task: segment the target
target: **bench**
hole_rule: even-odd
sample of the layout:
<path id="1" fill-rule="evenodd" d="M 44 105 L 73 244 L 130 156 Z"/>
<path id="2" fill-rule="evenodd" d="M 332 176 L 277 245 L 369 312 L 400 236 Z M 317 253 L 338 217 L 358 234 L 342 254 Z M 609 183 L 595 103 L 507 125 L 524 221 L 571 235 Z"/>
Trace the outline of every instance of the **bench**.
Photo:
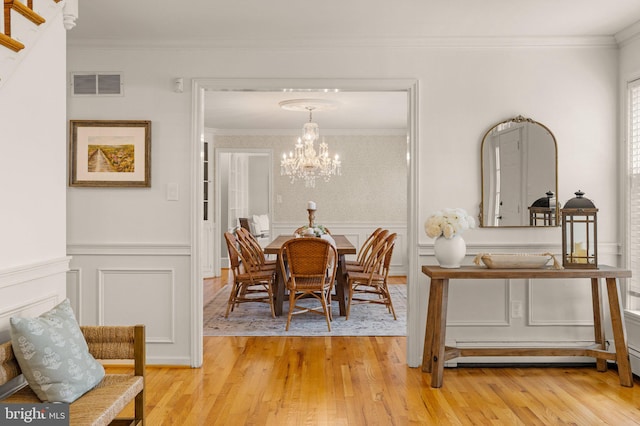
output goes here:
<path id="1" fill-rule="evenodd" d="M 70 425 L 132 425 L 144 425 L 144 409 L 145 401 L 144 392 L 145 370 L 145 329 L 143 325 L 133 326 L 80 326 L 90 352 L 96 360 L 133 360 L 133 374 L 107 374 L 99 384 L 69 405 Z M 0 343 L 0 387 L 22 374 L 10 342 Z M 0 401 L 2 403 L 42 403 L 31 388 L 27 385 Z M 121 411 L 132 401 L 135 401 L 134 406 L 135 413 L 133 418 L 117 418 Z"/>

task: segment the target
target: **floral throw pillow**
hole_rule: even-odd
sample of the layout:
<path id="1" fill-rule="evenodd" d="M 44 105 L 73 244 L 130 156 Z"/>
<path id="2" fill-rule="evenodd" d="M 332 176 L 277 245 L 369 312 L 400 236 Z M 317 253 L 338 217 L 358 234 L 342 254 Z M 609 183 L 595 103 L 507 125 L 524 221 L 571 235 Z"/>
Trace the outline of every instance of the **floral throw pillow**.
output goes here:
<path id="1" fill-rule="evenodd" d="M 71 403 L 98 384 L 105 375 L 104 367 L 89 353 L 87 344 L 76 320 L 68 298 L 61 303 L 36 318 L 26 318 L 14 317 L 10 318 L 10 332 L 14 354 L 27 381 L 38 397 L 45 402 L 62 402 Z"/>

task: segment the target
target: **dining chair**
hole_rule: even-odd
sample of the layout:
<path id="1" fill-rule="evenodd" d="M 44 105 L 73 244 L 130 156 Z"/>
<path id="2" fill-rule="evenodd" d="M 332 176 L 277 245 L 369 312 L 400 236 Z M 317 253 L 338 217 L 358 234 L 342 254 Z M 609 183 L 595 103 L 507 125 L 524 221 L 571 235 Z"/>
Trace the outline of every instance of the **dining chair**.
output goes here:
<path id="1" fill-rule="evenodd" d="M 364 259 L 368 254 L 374 244 L 375 240 L 378 236 L 383 230 L 383 228 L 379 227 L 372 232 L 363 243 L 358 251 L 357 255 L 356 260 L 347 260 L 345 263 L 346 266 L 360 266 L 364 264 Z"/>
<path id="2" fill-rule="evenodd" d="M 281 247 L 279 257 L 281 264 L 281 270 L 286 272 L 285 280 L 286 286 L 289 291 L 289 309 L 286 328 L 288 332 L 292 316 L 308 312 L 324 315 L 327 323 L 328 330 L 331 331 L 331 293 L 336 276 L 337 264 L 337 250 L 329 241 L 319 238 L 297 238 L 286 241 Z M 321 306 L 314 306 L 310 304 L 301 305 L 300 301 L 304 298 L 314 298 L 320 302 Z"/>
<path id="3" fill-rule="evenodd" d="M 224 237 L 228 248 L 230 264 L 233 276 L 233 281 L 225 315 L 225 319 L 233 311 L 235 307 L 242 303 L 257 302 L 266 303 L 270 304 L 271 314 L 275 319 L 274 301 L 275 270 L 263 270 L 257 269 L 253 261 L 246 258 L 239 247 L 241 244 L 231 232 L 225 232 Z"/>
<path id="4" fill-rule="evenodd" d="M 241 249 L 246 250 L 243 253 L 247 258 L 252 260 L 257 264 L 258 264 L 261 270 L 275 270 L 277 264 L 277 260 L 268 260 L 262 248 L 256 238 L 250 232 L 243 228 L 238 228 L 236 231 L 236 235 L 238 240 L 241 245 Z"/>
<path id="5" fill-rule="evenodd" d="M 388 287 L 388 275 L 392 256 L 397 234 L 393 233 L 388 235 L 373 248 L 369 258 L 370 262 L 365 264 L 365 269 L 362 271 L 347 271 L 347 283 L 349 290 L 349 295 L 346 313 L 346 319 L 349 319 L 351 306 L 355 304 L 380 304 L 385 305 L 396 321 L 397 319 Z"/>
<path id="6" fill-rule="evenodd" d="M 378 228 L 367 240 L 361 249 L 356 261 L 346 262 L 345 266 L 347 271 L 361 272 L 368 269 L 367 266 L 370 265 L 376 261 L 375 256 L 381 254 L 374 249 L 379 248 L 379 244 L 385 240 L 389 234 L 389 230 Z"/>

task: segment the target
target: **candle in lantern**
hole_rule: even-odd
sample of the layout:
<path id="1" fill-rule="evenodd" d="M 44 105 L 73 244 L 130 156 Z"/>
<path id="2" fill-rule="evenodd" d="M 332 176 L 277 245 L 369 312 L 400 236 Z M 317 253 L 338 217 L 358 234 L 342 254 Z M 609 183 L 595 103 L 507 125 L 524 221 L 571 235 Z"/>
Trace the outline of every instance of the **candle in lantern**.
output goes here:
<path id="1" fill-rule="evenodd" d="M 573 261 L 576 263 L 587 263 L 587 251 L 586 251 L 584 242 L 576 242 L 574 245 L 574 249 L 573 256 L 577 258 Z"/>
<path id="2" fill-rule="evenodd" d="M 309 210 L 316 210 L 316 203 L 312 201 L 308 201 L 307 208 Z"/>

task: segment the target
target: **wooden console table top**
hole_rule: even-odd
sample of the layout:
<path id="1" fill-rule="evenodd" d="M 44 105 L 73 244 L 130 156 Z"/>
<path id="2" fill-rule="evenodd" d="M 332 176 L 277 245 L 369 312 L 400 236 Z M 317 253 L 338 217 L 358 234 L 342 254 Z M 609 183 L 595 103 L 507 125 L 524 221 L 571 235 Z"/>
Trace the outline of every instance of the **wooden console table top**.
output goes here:
<path id="1" fill-rule="evenodd" d="M 631 278 L 631 271 L 602 265 L 597 269 L 560 269 L 548 268 L 526 269 L 493 269 L 477 266 L 465 266 L 453 269 L 443 268 L 439 266 L 425 265 L 421 271 L 431 278 L 422 367 L 422 371 L 431 373 L 431 387 L 438 388 L 442 386 L 443 380 L 444 363 L 448 360 L 466 356 L 587 356 L 596 358 L 597 371 L 607 371 L 607 360 L 617 362 L 621 386 L 633 387 L 633 378 L 629 359 L 618 278 Z M 591 280 L 594 327 L 594 344 L 586 347 L 520 348 L 467 348 L 445 347 L 446 324 L 449 280 L 454 279 L 565 279 L 586 278 Z M 615 352 L 607 352 L 600 285 L 600 279 L 605 279 L 615 347 Z"/>
<path id="2" fill-rule="evenodd" d="M 513 268 L 505 269 L 492 269 L 479 266 L 463 266 L 459 268 L 443 268 L 439 266 L 429 265 L 423 265 L 422 272 L 432 278 L 441 279 L 471 279 L 530 278 L 627 278 L 631 277 L 631 271 L 612 267 L 605 265 L 600 265 L 598 269 L 555 269 L 551 267 L 542 268 L 520 269 Z"/>

